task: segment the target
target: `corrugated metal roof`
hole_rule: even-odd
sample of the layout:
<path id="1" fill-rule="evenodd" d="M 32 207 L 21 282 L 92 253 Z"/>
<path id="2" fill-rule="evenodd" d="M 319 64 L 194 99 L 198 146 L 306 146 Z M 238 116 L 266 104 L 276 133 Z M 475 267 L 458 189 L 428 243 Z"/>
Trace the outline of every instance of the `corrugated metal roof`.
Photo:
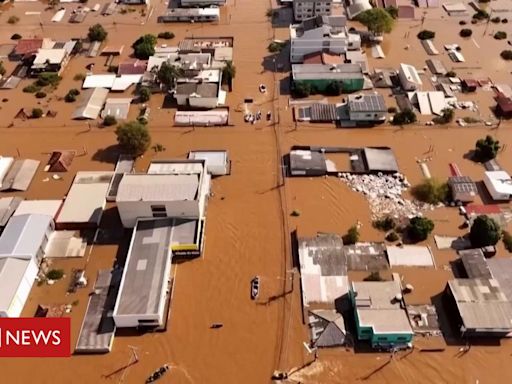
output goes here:
<path id="1" fill-rule="evenodd" d="M 107 97 L 109 90 L 104 88 L 93 88 L 85 91 L 83 95 L 80 103 L 72 115 L 72 119 L 95 119 L 98 117 Z"/>
<path id="2" fill-rule="evenodd" d="M 348 102 L 349 108 L 351 112 L 386 112 L 387 108 L 383 96 L 378 94 L 361 94 L 357 95 L 348 95 Z"/>
<path id="3" fill-rule="evenodd" d="M 327 104 L 315 103 L 310 106 L 311 120 L 315 122 L 332 122 L 338 120 L 337 108 L 335 104 Z"/>
<path id="4" fill-rule="evenodd" d="M 5 226 L 10 218 L 13 214 L 23 199 L 19 197 L 6 197 L 4 198 L 0 198 L 0 227 Z"/>
<path id="5" fill-rule="evenodd" d="M 25 259 L 35 258 L 42 243 L 46 232 L 51 225 L 53 218 L 48 215 L 34 214 L 28 215 L 29 214 L 12 217 L 0 237 L 0 258 L 5 257 L 17 257 Z"/>
<path id="6" fill-rule="evenodd" d="M 25 276 L 27 269 L 32 261 L 30 260 L 22 260 L 14 258 L 5 258 L 0 260 L 0 311 L 8 312 L 16 295 L 18 288 Z"/>
<path id="7" fill-rule="evenodd" d="M 0 188 L 1 191 L 8 190 L 26 191 L 30 185 L 35 174 L 39 166 L 40 161 L 36 160 L 26 159 L 21 159 L 15 161 L 10 168 L 8 172 L 4 178 L 2 184 Z"/>

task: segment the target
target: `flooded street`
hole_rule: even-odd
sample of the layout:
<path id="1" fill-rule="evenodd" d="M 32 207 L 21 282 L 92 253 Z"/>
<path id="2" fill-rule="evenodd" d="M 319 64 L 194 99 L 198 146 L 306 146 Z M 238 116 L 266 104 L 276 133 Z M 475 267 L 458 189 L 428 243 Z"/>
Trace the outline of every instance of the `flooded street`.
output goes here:
<path id="1" fill-rule="evenodd" d="M 308 329 L 303 323 L 299 276 L 292 272 L 291 230 L 302 236 L 312 236 L 319 232 L 344 233 L 359 220 L 362 241 L 383 241 L 385 235 L 372 227 L 367 200 L 336 178 L 302 178 L 282 180 L 282 158 L 293 145 L 346 146 L 391 146 L 401 170 L 413 185 L 423 178 L 417 159 L 422 159 L 431 146 L 434 150 L 428 165 L 432 176 L 443 180 L 450 175 L 449 163 L 456 162 L 463 174 L 481 181 L 484 168 L 464 157 L 478 139 L 490 134 L 511 148 L 512 138 L 509 121 L 499 128 L 446 126 L 441 128 L 421 125 L 403 128 L 386 125 L 372 129 L 337 129 L 332 125 L 295 124 L 288 101 L 286 73 L 272 73 L 273 60 L 266 48 L 273 38 L 288 39 L 288 29 L 273 30 L 264 13 L 272 6 L 268 1 L 228 0 L 220 24 L 156 24 L 156 18 L 167 5 L 157 1 L 148 21 L 136 12 L 106 17 L 90 14 L 82 25 L 52 24 L 53 11 L 41 13 L 43 27 L 26 16 L 15 26 L 6 25 L 7 16 L 45 8 L 39 3 L 17 3 L 0 16 L 0 39 L 5 44 L 15 31 L 26 37 L 35 35 L 63 39 L 85 35 L 89 26 L 99 21 L 108 29 L 108 45 L 126 45 L 121 58 L 115 58 L 114 65 L 131 55 L 130 45 L 142 34 L 171 31 L 177 36 L 171 41 L 159 40 L 159 44 L 177 45 L 184 37 L 234 36 L 235 82 L 227 101 L 230 108 L 230 126 L 217 128 L 172 128 L 175 109 L 165 108 L 162 95 L 152 96 L 149 128 L 153 141 L 167 148 L 158 154 L 150 150 L 136 162 L 135 169 L 143 173 L 153 158 L 185 158 L 190 150 L 202 149 L 226 149 L 232 161 L 231 175 L 214 179 L 207 211 L 204 253 L 200 259 L 177 264 L 167 332 L 138 335 L 117 333 L 111 354 L 92 356 L 73 356 L 68 359 L 0 359 L 0 372 L 15 383 L 141 383 L 158 367 L 168 363 L 172 369 L 158 383 L 238 383 L 258 384 L 270 382 L 274 370 L 290 371 L 313 360 L 302 344 L 309 341 Z M 0 90 L 0 116 L 0 154 L 40 160 L 41 164 L 28 192 L 14 194 L 30 199 L 60 199 L 65 196 L 77 170 L 113 170 L 117 159 L 115 128 L 99 128 L 96 123 L 69 120 L 78 103 L 65 103 L 62 98 L 70 88 L 81 88 L 81 83 L 72 79 L 76 73 L 86 73 L 85 65 L 95 63 L 94 73 L 106 73 L 105 57 L 89 58 L 81 56 L 71 60 L 56 91 L 41 102 L 42 108 L 57 111 L 57 117 L 23 121 L 13 118 L 21 107 L 30 110 L 38 105 L 38 99 L 20 90 L 32 80 L 23 80 L 16 90 Z M 315 383 L 474 383 L 487 384 L 512 382 L 512 371 L 509 367 L 512 343 L 504 340 L 501 346 L 473 346 L 465 356 L 455 357 L 461 345 L 450 345 L 442 352 L 402 352 L 383 368 L 369 375 L 390 359 L 388 353 L 355 353 L 342 348 L 320 351 L 318 361 L 292 375 L 290 382 Z M 38 304 L 72 304 L 72 343 L 74 347 L 98 269 L 111 268 L 117 255 L 124 259 L 130 236 L 129 232 L 112 244 L 88 246 L 85 258 L 54 261 L 53 267 L 65 269 L 66 277 L 54 285 L 35 285 L 22 315 L 33 316 Z M 484 25 L 473 27 L 477 43 L 493 52 L 488 60 L 471 40 L 461 41 L 458 22 L 445 23 L 439 8 L 422 26 L 438 31 L 435 44 L 460 43 L 469 62 L 453 66 L 458 74 L 511 83 L 510 70 L 497 55 L 503 44 L 486 35 Z M 428 240 L 438 269 L 401 268 L 396 270 L 416 287 L 411 303 L 425 303 L 441 292 L 452 275 L 448 264 L 457 257 L 454 251 L 438 251 L 432 238 Z M 392 35 L 386 37 L 385 60 L 369 59 L 371 67 L 390 68 L 404 62 L 423 68 L 427 57 L 416 36 L 421 21 L 400 22 Z M 69 171 L 59 180 L 42 181 L 49 175 L 42 171 L 51 150 L 70 149 L 86 153 L 75 158 Z M 456 236 L 464 234 L 456 209 L 442 208 L 426 214 L 434 220 L 437 234 Z M 243 122 L 242 101 L 253 97 L 252 111 L 272 112 L 279 122 L 250 125 Z M 74 294 L 66 295 L 72 268 L 85 268 L 90 285 Z M 493 100 L 489 91 L 460 96 L 462 100 L 477 100 L 482 117 L 489 116 Z M 108 207 L 101 227 L 119 232 L 120 224 L 115 207 Z M 256 302 L 250 299 L 250 281 L 256 274 L 261 277 L 261 296 Z M 512 170 L 509 148 L 497 158 L 504 169 Z M 123 370 L 132 360 L 132 347 L 139 362 Z M 136 118 L 138 105 L 133 105 L 129 117 Z M 258 84 L 266 84 L 267 94 L 258 92 Z M 498 257 L 509 256 L 500 243 Z M 441 56 L 447 68 L 452 64 L 445 53 Z M 407 51 L 402 37 L 410 30 Z M 223 323 L 222 329 L 210 329 L 211 323 Z M 13 70 L 13 63 L 5 61 L 6 69 Z M 390 107 L 394 102 L 383 90 Z M 290 215 L 295 209 L 301 213 L 297 218 Z M 418 345 L 430 342 L 419 338 Z"/>

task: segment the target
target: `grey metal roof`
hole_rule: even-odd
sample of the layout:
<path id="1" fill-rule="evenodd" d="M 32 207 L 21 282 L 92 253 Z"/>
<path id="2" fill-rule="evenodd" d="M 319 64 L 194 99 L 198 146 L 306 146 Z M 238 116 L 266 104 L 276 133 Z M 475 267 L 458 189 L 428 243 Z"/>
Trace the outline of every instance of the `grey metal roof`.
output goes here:
<path id="1" fill-rule="evenodd" d="M 437 59 L 428 59 L 427 58 L 426 63 L 431 72 L 436 75 L 444 75 L 448 72 L 447 71 L 445 67 L 441 61 Z"/>
<path id="2" fill-rule="evenodd" d="M 502 258 L 494 257 L 487 260 L 488 266 L 492 274 L 493 278 L 497 280 L 503 292 L 509 301 L 512 301 L 512 258 Z"/>
<path id="3" fill-rule="evenodd" d="M 11 167 L 6 175 L 0 188 L 1 191 L 8 190 L 26 191 L 30 185 L 35 174 L 41 162 L 37 160 L 25 159 L 16 160 Z"/>
<path id="4" fill-rule="evenodd" d="M 483 253 L 481 249 L 470 249 L 466 250 L 462 250 L 458 252 L 465 270 L 469 278 L 479 278 L 488 279 L 492 278 L 492 276 L 486 260 Z"/>
<path id="5" fill-rule="evenodd" d="M 34 258 L 37 254 L 38 250 L 41 245 L 47 230 L 50 226 L 53 220 L 52 216 L 37 214 L 29 214 L 11 217 L 0 238 L 0 257 Z"/>
<path id="6" fill-rule="evenodd" d="M 343 345 L 345 342 L 345 326 L 343 317 L 334 310 L 314 310 L 310 312 L 309 321 L 309 325 L 311 329 L 313 343 L 315 347 L 331 347 Z"/>
<path id="7" fill-rule="evenodd" d="M 82 95 L 81 100 L 75 111 L 74 111 L 72 115 L 72 119 L 96 119 L 99 115 L 108 95 L 109 90 L 105 88 L 93 88 L 85 90 Z"/>
<path id="8" fill-rule="evenodd" d="M 83 321 L 75 350 L 76 353 L 106 353 L 110 351 L 114 339 L 115 325 L 111 314 L 115 304 L 117 291 L 119 287 L 120 277 L 119 270 L 112 272 L 109 270 L 99 270 L 93 293 L 89 296 L 89 300 L 86 312 Z"/>
<path id="9" fill-rule="evenodd" d="M 387 108 L 384 99 L 382 95 L 375 95 L 366 94 L 362 95 L 348 95 L 348 102 L 349 108 L 351 112 L 386 112 Z"/>
<path id="10" fill-rule="evenodd" d="M 153 314 L 158 314 L 161 310 L 160 306 L 163 284 L 167 284 L 168 278 L 167 274 L 170 270 L 171 256 L 170 243 L 173 219 L 162 219 L 160 220 L 148 220 L 138 221 L 133 233 L 131 245 L 124 269 L 120 290 L 118 296 L 114 315 Z"/>
<path id="11" fill-rule="evenodd" d="M 116 201 L 169 201 L 196 200 L 199 186 L 199 175 L 195 174 L 180 175 L 158 174 L 125 174 L 120 183 L 117 192 Z"/>
<path id="12" fill-rule="evenodd" d="M 456 279 L 448 281 L 448 285 L 457 304 L 458 309 L 463 322 L 466 329 L 483 329 L 512 331 L 512 303 L 509 302 L 500 287 L 499 283 L 493 279 Z"/>
<path id="13" fill-rule="evenodd" d="M 398 165 L 396 159 L 392 150 L 388 148 L 370 148 L 368 147 L 363 149 L 364 154 L 368 170 L 376 172 L 380 171 L 385 172 L 398 172 Z"/>
<path id="14" fill-rule="evenodd" d="M 358 243 L 350 245 L 343 245 L 343 251 L 347 260 L 348 268 L 350 270 L 372 271 L 379 270 L 384 270 L 389 268 L 385 252 L 387 247 L 382 243 Z"/>
<path id="15" fill-rule="evenodd" d="M 347 268 L 345 256 L 342 249 L 343 245 L 343 241 L 341 236 L 333 234 L 322 234 L 312 238 L 303 238 L 299 240 L 300 245 L 299 248 L 300 259 L 312 258 L 314 264 L 318 266 L 321 276 L 347 276 Z"/>
<path id="16" fill-rule="evenodd" d="M 4 227 L 19 205 L 23 199 L 19 197 L 6 197 L 4 198 L 0 198 L 0 227 Z"/>
<path id="17" fill-rule="evenodd" d="M 311 105 L 311 120 L 319 122 L 330 122 L 338 120 L 337 108 L 335 104 L 326 104 L 316 103 Z"/>

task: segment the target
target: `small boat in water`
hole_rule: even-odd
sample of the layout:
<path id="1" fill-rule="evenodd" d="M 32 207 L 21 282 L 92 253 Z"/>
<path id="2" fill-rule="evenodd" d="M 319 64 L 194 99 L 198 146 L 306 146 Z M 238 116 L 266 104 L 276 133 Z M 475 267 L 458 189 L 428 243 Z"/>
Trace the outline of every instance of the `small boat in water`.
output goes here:
<path id="1" fill-rule="evenodd" d="M 212 329 L 218 329 L 223 327 L 223 324 L 221 323 L 214 323 L 209 327 Z"/>
<path id="2" fill-rule="evenodd" d="M 159 368 L 155 371 L 146 379 L 145 383 L 147 384 L 152 383 L 161 378 L 164 374 L 168 372 L 170 368 L 167 364 L 166 364 Z"/>
<path id="3" fill-rule="evenodd" d="M 251 298 L 254 300 L 258 297 L 259 293 L 260 283 L 260 279 L 258 275 L 251 280 Z"/>

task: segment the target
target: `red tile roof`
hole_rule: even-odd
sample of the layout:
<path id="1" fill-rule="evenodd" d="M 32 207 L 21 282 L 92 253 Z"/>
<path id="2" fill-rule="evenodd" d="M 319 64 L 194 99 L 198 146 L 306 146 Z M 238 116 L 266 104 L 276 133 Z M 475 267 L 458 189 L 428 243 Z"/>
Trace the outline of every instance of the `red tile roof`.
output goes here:
<path id="1" fill-rule="evenodd" d="M 146 70 L 148 62 L 144 60 L 131 59 L 126 61 L 119 64 L 118 69 L 118 75 L 139 74 L 143 74 Z"/>
<path id="2" fill-rule="evenodd" d="M 42 47 L 43 43 L 43 39 L 22 39 L 20 40 L 19 40 L 14 50 L 14 54 L 19 55 L 29 55 L 37 53 L 38 49 Z"/>
<path id="3" fill-rule="evenodd" d="M 483 205 L 471 204 L 467 206 L 466 205 L 466 210 L 467 214 L 474 214 L 478 215 L 489 214 L 500 214 L 501 212 L 501 208 L 497 205 Z"/>

